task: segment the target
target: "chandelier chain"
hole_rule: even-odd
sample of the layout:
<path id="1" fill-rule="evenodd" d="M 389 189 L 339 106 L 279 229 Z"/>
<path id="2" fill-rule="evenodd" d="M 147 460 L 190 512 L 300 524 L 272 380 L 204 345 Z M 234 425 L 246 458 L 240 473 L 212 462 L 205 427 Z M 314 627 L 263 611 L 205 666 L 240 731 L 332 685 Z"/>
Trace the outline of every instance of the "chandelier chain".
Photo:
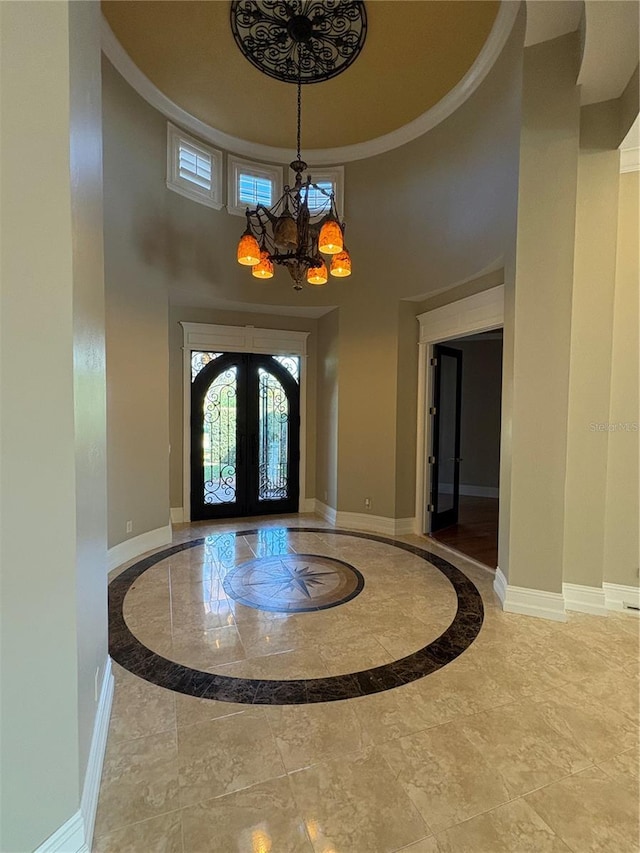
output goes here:
<path id="1" fill-rule="evenodd" d="M 291 56 L 292 63 L 297 60 L 296 76 L 288 81 L 297 83 L 297 115 L 296 158 L 289 166 L 296 179 L 293 185 L 285 184 L 282 197 L 268 207 L 261 203 L 246 210 L 247 227 L 238 244 L 237 259 L 240 264 L 252 267 L 253 276 L 260 279 L 273 278 L 274 264 L 285 266 L 292 277 L 294 290 L 300 291 L 304 280 L 315 286 L 326 284 L 329 274 L 338 278 L 351 275 L 351 261 L 343 241 L 344 223 L 340 223 L 334 191 L 313 182 L 309 173 L 302 179 L 308 168 L 301 155 L 302 95 L 303 72 L 308 63 L 316 18 L 307 17 L 300 12 L 296 14 L 300 6 L 285 3 L 291 17 L 289 22 L 290 36 L 295 43 Z M 331 256 L 330 271 L 321 254 Z M 243 0 L 247 9 L 254 9 L 249 0 Z M 264 0 L 279 4 L 283 0 Z M 326 197 L 324 204 L 318 202 Z"/>
<path id="2" fill-rule="evenodd" d="M 301 92 L 302 82 L 301 78 L 302 66 L 301 57 L 299 51 L 298 60 L 298 70 L 297 93 L 297 160 L 301 161 Z M 300 46 L 300 51 L 303 49 Z"/>

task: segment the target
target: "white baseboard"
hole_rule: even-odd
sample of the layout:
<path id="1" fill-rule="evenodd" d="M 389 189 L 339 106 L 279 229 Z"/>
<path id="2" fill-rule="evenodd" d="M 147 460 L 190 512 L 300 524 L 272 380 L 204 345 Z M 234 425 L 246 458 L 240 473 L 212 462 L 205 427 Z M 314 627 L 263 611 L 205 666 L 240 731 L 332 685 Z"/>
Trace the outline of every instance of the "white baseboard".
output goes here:
<path id="1" fill-rule="evenodd" d="M 322 517 L 326 521 L 330 524 L 335 525 L 337 514 L 335 509 L 317 499 L 316 498 L 314 509 L 315 513 Z"/>
<path id="2" fill-rule="evenodd" d="M 509 585 L 506 578 L 498 567 L 494 583 L 494 590 L 501 602 L 503 611 L 563 622 L 567 620 L 563 594 Z"/>
<path id="3" fill-rule="evenodd" d="M 83 788 L 81 803 L 81 811 L 84 822 L 86 843 L 89 850 L 91 849 L 104 757 L 106 749 L 108 732 L 114 691 L 114 677 L 112 673 L 111 658 L 107 657 L 105 665 L 95 721 L 88 763 Z"/>
<path id="4" fill-rule="evenodd" d="M 605 594 L 604 589 L 599 587 L 593 587 L 568 583 L 563 583 L 563 593 L 565 601 L 565 606 L 567 610 L 602 616 L 606 615 Z"/>
<path id="5" fill-rule="evenodd" d="M 499 568 L 497 566 L 493 586 L 494 591 L 503 606 L 506 598 L 508 582 L 506 578 Z"/>
<path id="6" fill-rule="evenodd" d="M 398 536 L 414 534 L 416 530 L 416 519 L 414 515 L 413 517 L 394 519 L 395 525 L 394 535 Z"/>
<path id="7" fill-rule="evenodd" d="M 343 527 L 353 530 L 365 530 L 371 533 L 380 533 L 386 536 L 404 536 L 410 533 L 414 533 L 416 528 L 416 520 L 413 516 L 409 518 L 389 518 L 384 515 L 373 515 L 367 512 L 345 512 L 338 510 L 316 499 L 314 509 L 315 513 L 337 527 Z"/>
<path id="8" fill-rule="evenodd" d="M 336 521 L 337 526 L 342 528 L 374 532 L 391 536 L 395 535 L 395 520 L 390 518 L 374 515 L 367 513 L 358 513 L 342 511 L 338 511 Z"/>
<path id="9" fill-rule="evenodd" d="M 184 519 L 184 511 L 183 507 L 172 507 L 170 510 L 170 519 L 172 524 L 183 523 Z"/>
<path id="10" fill-rule="evenodd" d="M 81 810 L 78 810 L 33 852 L 36 853 L 89 853 L 90 849 L 85 840 L 85 829 L 83 817 Z"/>
<path id="11" fill-rule="evenodd" d="M 629 586 L 604 582 L 603 587 L 605 599 L 605 605 L 608 610 L 613 610 L 623 612 L 631 616 L 640 617 L 640 611 L 632 608 L 640 608 L 640 588 L 635 586 Z"/>
<path id="12" fill-rule="evenodd" d="M 111 660 L 108 656 L 105 664 L 101 691 L 97 708 L 89 756 L 80 807 L 64 824 L 38 847 L 35 853 L 90 853 L 98 801 L 98 797 L 109 724 L 114 688 L 114 680 L 111 669 Z"/>
<path id="13" fill-rule="evenodd" d="M 416 521 L 415 517 L 402 518 L 398 519 L 374 515 L 367 513 L 355 513 L 343 511 L 337 511 L 333 508 L 317 500 L 315 500 L 315 512 L 330 523 L 342 528 L 366 531 L 390 536 L 405 535 L 415 533 Z"/>
<path id="14" fill-rule="evenodd" d="M 172 543 L 172 534 L 171 523 L 163 527 L 141 534 L 118 544 L 107 551 L 107 570 L 109 571 L 132 559 L 148 551 Z"/>

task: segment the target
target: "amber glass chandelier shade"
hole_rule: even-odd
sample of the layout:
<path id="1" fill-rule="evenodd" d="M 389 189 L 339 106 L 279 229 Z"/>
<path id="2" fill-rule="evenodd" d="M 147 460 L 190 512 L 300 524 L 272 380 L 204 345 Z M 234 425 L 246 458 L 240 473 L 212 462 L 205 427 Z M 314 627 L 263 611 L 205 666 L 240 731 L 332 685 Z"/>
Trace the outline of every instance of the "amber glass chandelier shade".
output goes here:
<path id="1" fill-rule="evenodd" d="M 320 286 L 326 284 L 328 280 L 327 266 L 323 263 L 318 267 L 313 267 L 308 270 L 307 275 L 307 280 L 310 285 Z"/>
<path id="2" fill-rule="evenodd" d="M 272 278 L 274 274 L 274 267 L 267 250 L 260 250 L 260 260 L 252 269 L 252 275 L 257 278 L 264 279 Z"/>
<path id="3" fill-rule="evenodd" d="M 343 250 L 343 237 L 342 230 L 339 223 L 335 220 L 329 219 L 322 226 L 320 231 L 318 247 L 320 252 L 327 254 L 337 254 Z"/>
<path id="4" fill-rule="evenodd" d="M 251 233 L 245 232 L 240 239 L 237 250 L 237 259 L 239 264 L 249 266 L 254 266 L 260 262 L 260 249 L 257 240 Z"/>
<path id="5" fill-rule="evenodd" d="M 330 270 L 331 275 L 335 277 L 346 277 L 351 275 L 351 260 L 348 251 L 345 250 L 333 255 Z"/>

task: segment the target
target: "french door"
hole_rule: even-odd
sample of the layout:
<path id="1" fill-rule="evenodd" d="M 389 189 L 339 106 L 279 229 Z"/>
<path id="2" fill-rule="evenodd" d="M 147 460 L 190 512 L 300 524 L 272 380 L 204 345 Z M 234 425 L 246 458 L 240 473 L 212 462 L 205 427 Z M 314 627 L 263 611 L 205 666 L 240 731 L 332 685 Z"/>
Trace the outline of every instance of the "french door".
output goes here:
<path id="1" fill-rule="evenodd" d="M 298 510 L 299 482 L 299 362 L 298 358 L 242 353 L 193 353 L 192 361 L 198 356 L 205 365 L 196 370 L 191 387 L 191 516 L 192 520 L 294 512 Z"/>
<path id="2" fill-rule="evenodd" d="M 434 394 L 432 411 L 433 421 L 433 439 L 432 454 L 430 458 L 431 470 L 431 498 L 430 502 L 431 522 L 430 528 L 432 532 L 457 523 L 459 510 L 460 448 L 461 424 L 462 364 L 462 351 L 441 345 L 434 345 L 435 366 L 434 381 Z"/>

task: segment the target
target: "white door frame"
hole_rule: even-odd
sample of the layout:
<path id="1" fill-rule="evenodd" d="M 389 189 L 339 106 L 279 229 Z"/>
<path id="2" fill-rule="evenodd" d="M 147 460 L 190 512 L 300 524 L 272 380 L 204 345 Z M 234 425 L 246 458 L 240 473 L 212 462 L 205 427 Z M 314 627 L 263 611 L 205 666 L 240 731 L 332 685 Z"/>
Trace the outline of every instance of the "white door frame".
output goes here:
<path id="1" fill-rule="evenodd" d="M 432 373 L 429 369 L 434 344 L 455 338 L 503 327 L 504 323 L 504 284 L 421 314 L 416 317 L 420 325 L 419 340 L 418 388 L 417 393 L 418 407 L 416 454 L 416 492 L 415 533 L 419 535 L 429 532 L 428 494 L 430 482 L 427 449 L 431 447 L 431 420 L 428 413 L 432 397 Z"/>
<path id="2" fill-rule="evenodd" d="M 300 449 L 299 472 L 299 512 L 304 511 L 306 490 L 306 407 L 307 385 L 307 339 L 310 332 L 290 331 L 258 328 L 253 326 L 231 326 L 182 322 L 183 331 L 183 519 L 186 523 L 190 520 L 190 466 L 191 356 L 192 351 L 255 353 L 271 355 L 294 355 L 300 357 Z"/>

